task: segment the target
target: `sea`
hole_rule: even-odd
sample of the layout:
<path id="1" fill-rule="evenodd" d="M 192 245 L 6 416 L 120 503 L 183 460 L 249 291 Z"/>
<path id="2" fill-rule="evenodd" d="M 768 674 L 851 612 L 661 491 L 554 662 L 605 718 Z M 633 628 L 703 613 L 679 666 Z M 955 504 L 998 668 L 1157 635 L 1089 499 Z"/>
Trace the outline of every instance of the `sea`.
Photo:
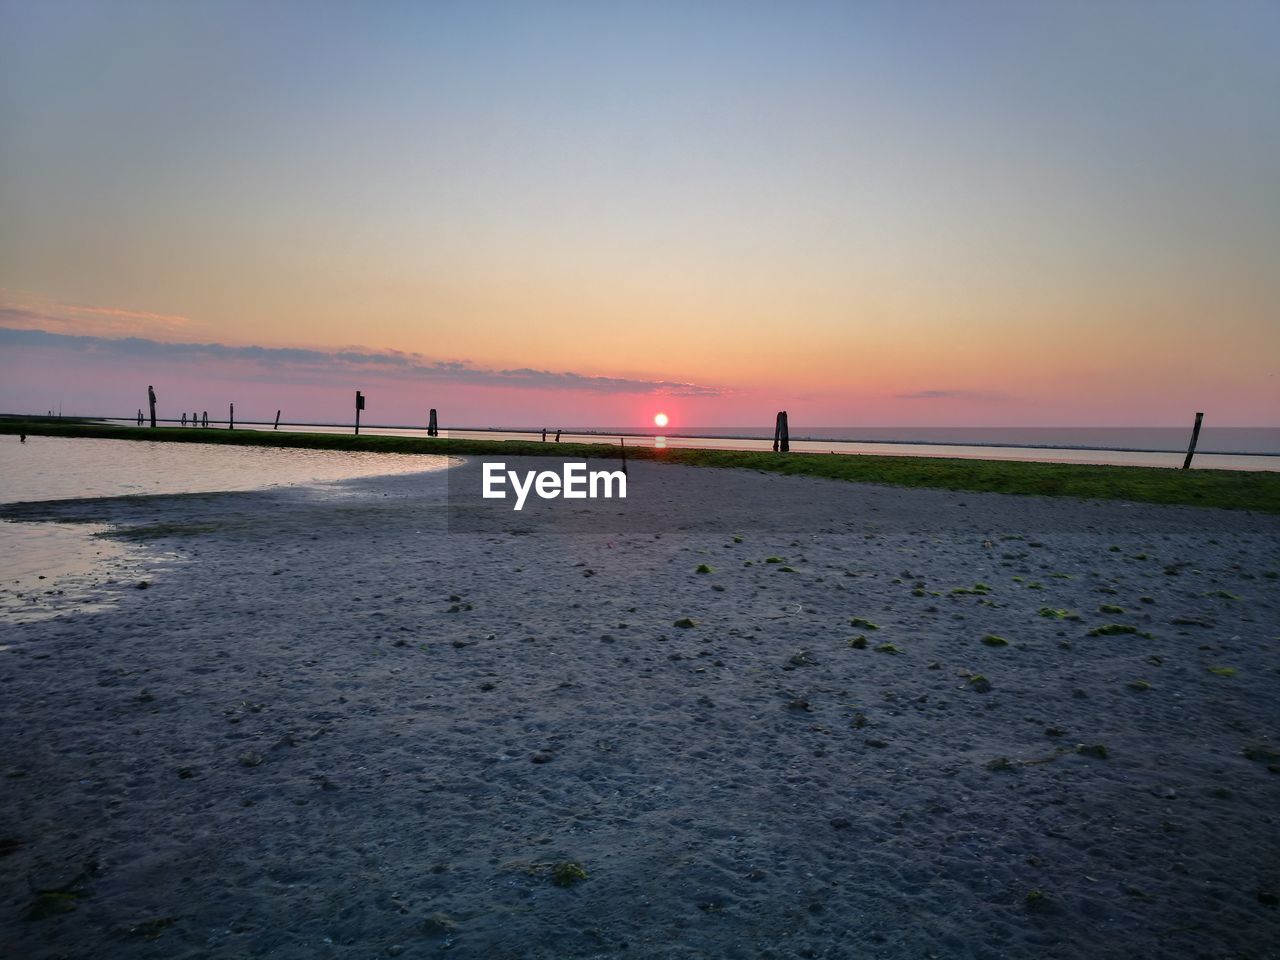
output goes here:
<path id="1" fill-rule="evenodd" d="M 965 458 L 1181 468 L 1192 430 L 1188 427 L 813 427 L 791 425 L 790 450 L 800 452 Z M 771 450 L 773 425 L 765 427 L 688 427 L 661 432 L 612 427 L 549 427 L 548 440 L 553 440 L 558 429 L 564 442 L 615 442 L 663 448 Z M 1204 426 L 1198 439 L 1194 464 L 1198 468 L 1280 471 L 1280 427 Z M 541 431 L 527 428 L 458 427 L 440 430 L 441 437 L 501 440 L 541 438 Z M 425 437 L 425 425 L 361 425 L 362 434 Z M 350 433 L 354 425 L 327 423 L 281 423 L 278 430 L 329 433 Z M 271 422 L 236 421 L 237 429 L 276 430 Z M 227 428 L 226 421 L 211 422 L 209 429 Z M 117 424 L 132 424 L 133 420 L 110 420 Z"/>
<path id="2" fill-rule="evenodd" d="M 339 490 L 341 481 L 364 477 L 440 470 L 449 466 L 447 457 L 319 450 L 282 450 L 273 448 L 30 436 L 22 443 L 16 435 L 0 435 L 0 503 L 144 495 L 254 490 L 285 486 L 307 487 L 319 494 Z M 0 521 L 0 623 L 19 623 L 108 606 L 117 600 L 119 583 L 136 583 L 159 563 L 180 561 L 176 556 L 167 558 L 110 537 L 108 527 L 98 524 Z"/>

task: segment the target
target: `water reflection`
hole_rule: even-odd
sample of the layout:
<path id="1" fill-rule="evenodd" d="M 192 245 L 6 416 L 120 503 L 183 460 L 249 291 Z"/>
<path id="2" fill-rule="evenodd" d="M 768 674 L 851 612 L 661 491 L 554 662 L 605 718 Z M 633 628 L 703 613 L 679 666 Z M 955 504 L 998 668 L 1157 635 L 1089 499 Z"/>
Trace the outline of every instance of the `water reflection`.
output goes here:
<path id="1" fill-rule="evenodd" d="M 136 585 L 146 574 L 147 568 L 140 553 L 129 545 L 104 537 L 111 529 L 104 524 L 79 524 L 6 522 L 0 525 L 0 622 L 23 623 L 51 618 L 68 613 L 107 609 L 115 602 L 122 584 Z"/>
<path id="2" fill-rule="evenodd" d="M 329 482 L 367 476 L 438 471 L 447 467 L 450 460 L 440 456 L 135 441 L 30 436 L 25 443 L 0 441 L 0 502 L 12 502 L 134 495 L 237 491 Z"/>
<path id="3" fill-rule="evenodd" d="M 1068 444 L 1087 440 L 1091 443 L 1108 441 L 1106 435 L 1073 437 L 1083 431 L 1068 431 L 1069 436 L 1056 438 L 1052 429 L 1047 432 L 1051 439 L 1060 439 L 1062 446 L 1037 446 L 1030 442 L 1045 431 L 992 431 L 1019 435 L 1017 444 L 1002 446 L 992 442 L 977 443 L 934 441 L 845 440 L 841 439 L 819 440 L 797 438 L 793 432 L 790 443 L 793 453 L 827 453 L 960 458 L 1165 467 L 1174 469 L 1182 465 L 1185 431 L 1175 430 L 1167 435 L 1157 429 L 1137 431 L 1144 434 L 1157 433 L 1159 442 L 1171 442 L 1176 449 L 1160 450 L 1073 447 Z M 771 436 L 703 436 L 628 434 L 601 431 L 589 433 L 563 432 L 562 442 L 616 444 L 623 435 L 630 445 L 676 448 L 771 451 Z M 1197 468 L 1280 471 L 1280 456 L 1261 452 L 1275 448 L 1267 430 L 1243 431 L 1263 436 L 1252 440 L 1259 452 L 1222 453 L 1198 452 L 1194 461 Z M 439 430 L 441 438 L 530 441 L 540 436 L 536 431 L 476 430 Z M 361 435 L 426 438 L 426 429 L 394 427 L 362 426 Z M 351 434 L 351 427 L 330 425 L 280 425 L 279 431 L 330 434 Z M 271 424 L 243 424 L 244 429 L 272 430 Z M 872 434 L 879 432 L 869 428 L 865 432 Z M 1222 428 L 1224 435 L 1233 428 Z"/>
<path id="4" fill-rule="evenodd" d="M 445 469 L 451 461 L 446 457 L 318 450 L 304 450 L 31 436 L 24 444 L 9 436 L 0 437 L 0 503 L 83 498 L 250 490 L 282 486 L 310 486 L 317 490 L 335 490 L 334 481 L 380 475 L 431 472 Z M 21 623 L 73 613 L 107 609 L 118 601 L 122 588 L 132 589 L 178 557 L 147 546 L 121 542 L 101 535 L 111 531 L 103 524 L 37 523 L 4 521 L 0 523 L 0 623 Z"/>

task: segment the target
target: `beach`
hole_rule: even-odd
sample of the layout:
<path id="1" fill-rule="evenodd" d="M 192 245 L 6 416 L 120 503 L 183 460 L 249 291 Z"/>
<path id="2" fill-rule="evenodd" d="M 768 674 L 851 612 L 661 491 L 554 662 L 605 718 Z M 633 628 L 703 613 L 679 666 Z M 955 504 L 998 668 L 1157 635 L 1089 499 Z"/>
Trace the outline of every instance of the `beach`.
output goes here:
<path id="1" fill-rule="evenodd" d="M 1280 516 L 1238 511 L 906 488 L 645 462 L 629 466 L 629 502 L 541 503 L 522 511 L 479 498 L 479 458 L 445 471 L 343 481 L 340 496 L 313 497 L 303 488 L 55 501 L 0 507 L 5 520 L 104 524 L 152 564 L 117 582 L 111 606 L 5 626 L 0 661 L 2 955 L 15 957 L 918 958 L 1276 957 L 1280 936 Z"/>

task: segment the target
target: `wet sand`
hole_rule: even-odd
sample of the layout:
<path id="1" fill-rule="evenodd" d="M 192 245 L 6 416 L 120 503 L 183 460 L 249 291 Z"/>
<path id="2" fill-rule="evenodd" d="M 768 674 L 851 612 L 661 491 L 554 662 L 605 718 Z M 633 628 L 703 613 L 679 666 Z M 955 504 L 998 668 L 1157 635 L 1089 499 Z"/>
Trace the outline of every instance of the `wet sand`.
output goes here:
<path id="1" fill-rule="evenodd" d="M 1229 512 L 887 488 L 711 469 L 632 465 L 633 503 L 510 512 L 459 493 L 478 488 L 476 462 L 442 474 L 351 481 L 325 498 L 298 489 L 4 507 L 8 519 L 110 522 L 138 550 L 178 556 L 120 590 L 111 608 L 0 628 L 0 790 L 0 954 L 18 957 L 1191 957 L 1274 957 L 1280 937 L 1280 702 L 1280 518 Z"/>

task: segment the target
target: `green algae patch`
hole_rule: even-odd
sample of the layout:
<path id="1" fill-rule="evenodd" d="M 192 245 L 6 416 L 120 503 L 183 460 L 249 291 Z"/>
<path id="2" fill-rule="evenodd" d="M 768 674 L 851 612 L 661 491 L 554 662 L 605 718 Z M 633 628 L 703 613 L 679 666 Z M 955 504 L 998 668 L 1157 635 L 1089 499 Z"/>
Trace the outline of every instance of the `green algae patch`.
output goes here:
<path id="1" fill-rule="evenodd" d="M 580 863 L 571 861 L 552 863 L 549 872 L 550 879 L 553 884 L 562 887 L 571 887 L 577 883 L 588 879 L 588 873 Z"/>
<path id="2" fill-rule="evenodd" d="M 1046 619 L 1063 620 L 1080 620 L 1080 615 L 1068 609 L 1062 608 L 1053 608 L 1045 606 L 1038 609 L 1038 615 Z"/>
<path id="3" fill-rule="evenodd" d="M 1125 635 L 1135 634 L 1138 632 L 1137 627 L 1130 625 L 1112 623 L 1092 628 L 1088 632 L 1088 636 L 1102 636 Z"/>

